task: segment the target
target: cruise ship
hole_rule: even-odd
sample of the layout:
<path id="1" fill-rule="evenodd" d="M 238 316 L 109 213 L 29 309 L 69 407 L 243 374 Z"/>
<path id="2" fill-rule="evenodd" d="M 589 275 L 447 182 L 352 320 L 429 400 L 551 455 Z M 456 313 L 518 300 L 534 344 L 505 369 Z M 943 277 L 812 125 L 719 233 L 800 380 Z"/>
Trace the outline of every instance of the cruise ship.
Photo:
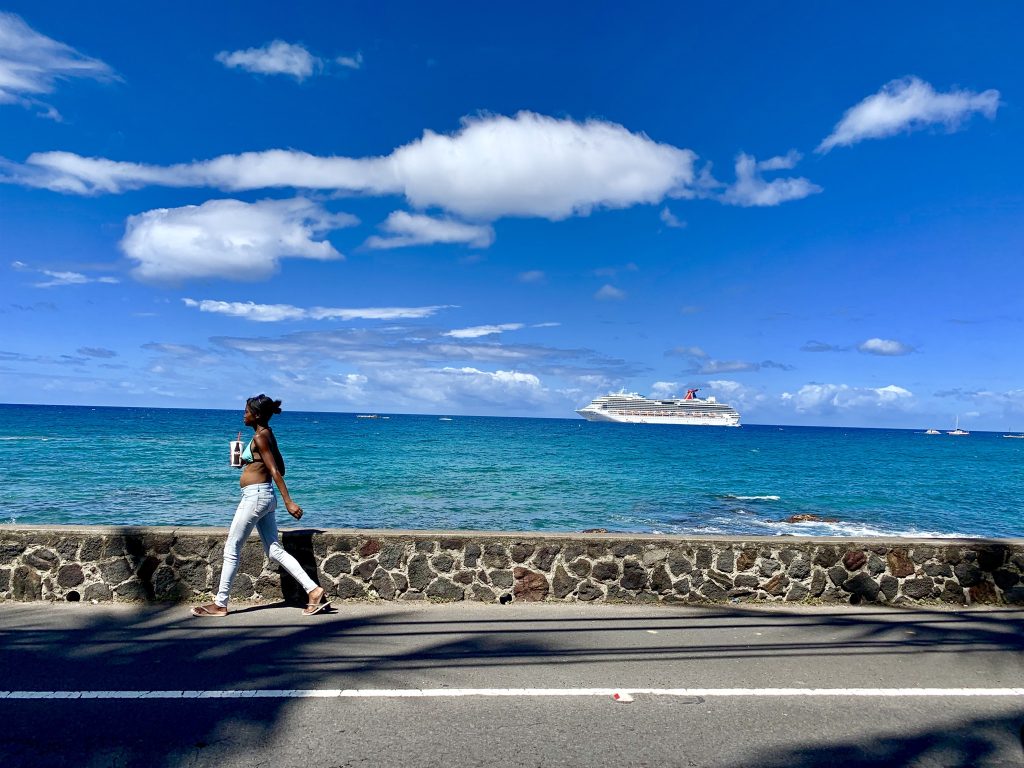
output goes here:
<path id="1" fill-rule="evenodd" d="M 576 412 L 589 421 L 605 421 L 609 422 L 740 427 L 740 414 L 730 405 L 717 402 L 714 397 L 700 398 L 696 396 L 698 389 L 689 389 L 684 398 L 650 399 L 637 393 L 615 393 L 596 398 L 590 404 Z"/>

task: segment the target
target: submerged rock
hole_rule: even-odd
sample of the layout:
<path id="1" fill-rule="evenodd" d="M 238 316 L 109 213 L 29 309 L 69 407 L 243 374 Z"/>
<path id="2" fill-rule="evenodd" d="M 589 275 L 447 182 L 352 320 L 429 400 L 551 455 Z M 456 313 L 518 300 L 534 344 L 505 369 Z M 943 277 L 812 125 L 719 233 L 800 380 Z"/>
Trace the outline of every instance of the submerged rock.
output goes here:
<path id="1" fill-rule="evenodd" d="M 801 513 L 792 515 L 780 521 L 786 523 L 814 522 L 835 523 L 840 522 L 840 519 L 824 517 L 815 514 L 807 513 Z"/>

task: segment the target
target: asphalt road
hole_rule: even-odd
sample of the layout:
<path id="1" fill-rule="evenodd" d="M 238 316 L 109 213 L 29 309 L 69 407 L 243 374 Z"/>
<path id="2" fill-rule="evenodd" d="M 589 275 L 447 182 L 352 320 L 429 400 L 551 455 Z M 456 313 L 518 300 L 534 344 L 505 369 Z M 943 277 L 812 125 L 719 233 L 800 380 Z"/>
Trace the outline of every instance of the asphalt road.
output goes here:
<path id="1" fill-rule="evenodd" d="M 266 698 L 117 699 L 0 698 L 0 766 L 503 766 L 811 766 L 839 763 L 842 768 L 920 766 L 1023 766 L 1024 695 L 966 696 L 980 689 L 1024 689 L 1024 611 L 985 609 L 965 611 L 758 607 L 698 608 L 656 606 L 343 604 L 332 614 L 304 619 L 291 605 L 245 606 L 224 619 L 192 619 L 185 608 L 0 603 L 0 691 L 37 692 L 42 696 L 101 691 L 264 691 Z M 639 689 L 685 689 L 675 695 L 635 694 L 633 703 L 617 703 L 609 693 Z M 329 698 L 285 698 L 276 691 L 359 691 L 358 695 Z M 815 695 L 780 696 L 764 689 L 814 689 Z M 556 695 L 517 694 L 510 689 L 543 689 Z M 497 688 L 489 695 L 450 695 Z M 921 689 L 945 689 L 941 694 L 917 695 Z M 437 696 L 408 696 L 429 688 Z"/>

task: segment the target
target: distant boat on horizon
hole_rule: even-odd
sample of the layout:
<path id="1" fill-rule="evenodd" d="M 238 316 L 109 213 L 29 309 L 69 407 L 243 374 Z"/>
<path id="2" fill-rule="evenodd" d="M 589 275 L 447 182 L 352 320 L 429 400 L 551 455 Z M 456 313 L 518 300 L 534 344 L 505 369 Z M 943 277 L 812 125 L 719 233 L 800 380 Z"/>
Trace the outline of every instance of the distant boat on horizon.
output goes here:
<path id="1" fill-rule="evenodd" d="M 931 435 L 938 435 L 942 433 L 938 430 L 933 428 L 928 428 L 924 433 L 924 434 Z"/>
<path id="2" fill-rule="evenodd" d="M 454 420 L 450 417 L 443 416 L 445 417 L 439 417 L 439 421 L 451 421 Z"/>
<path id="3" fill-rule="evenodd" d="M 376 414 L 357 414 L 356 417 L 358 419 L 376 419 L 381 418 Z"/>
<path id="4" fill-rule="evenodd" d="M 957 416 L 954 430 L 950 431 L 946 431 L 948 435 L 959 436 L 965 436 L 970 434 L 970 432 L 959 428 L 959 416 Z"/>

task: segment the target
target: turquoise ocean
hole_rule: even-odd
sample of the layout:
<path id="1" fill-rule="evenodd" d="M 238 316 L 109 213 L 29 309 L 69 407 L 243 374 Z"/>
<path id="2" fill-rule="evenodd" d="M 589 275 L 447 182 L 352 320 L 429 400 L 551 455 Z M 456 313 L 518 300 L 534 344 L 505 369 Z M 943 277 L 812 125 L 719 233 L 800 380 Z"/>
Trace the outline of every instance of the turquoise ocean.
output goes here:
<path id="1" fill-rule="evenodd" d="M 360 420 L 354 414 L 286 412 L 272 422 L 287 464 L 286 478 L 293 496 L 305 509 L 304 527 L 325 527 L 563 531 L 604 528 L 611 531 L 679 534 L 1020 537 L 1024 493 L 1024 442 L 985 432 L 959 437 L 901 430 L 746 425 L 739 429 L 590 423 L 581 420 L 403 415 Z M 238 411 L 0 405 L 0 461 L 5 470 L 1 523 L 201 526 L 227 526 L 237 502 L 238 470 L 229 466 L 228 445 L 240 429 L 249 438 Z M 811 513 L 834 522 L 785 522 L 787 516 Z M 281 506 L 280 523 L 292 522 Z"/>

